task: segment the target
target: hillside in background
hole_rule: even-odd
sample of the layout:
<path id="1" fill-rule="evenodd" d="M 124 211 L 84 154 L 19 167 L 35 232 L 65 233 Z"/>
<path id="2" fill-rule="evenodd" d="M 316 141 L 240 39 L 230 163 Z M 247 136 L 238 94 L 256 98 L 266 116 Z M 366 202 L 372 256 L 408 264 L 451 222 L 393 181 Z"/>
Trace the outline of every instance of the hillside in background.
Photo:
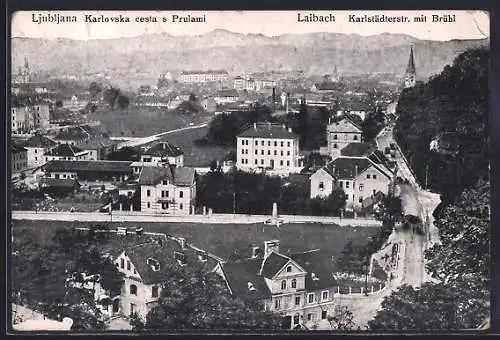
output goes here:
<path id="1" fill-rule="evenodd" d="M 146 34 L 132 38 L 81 40 L 62 39 L 12 38 L 12 65 L 15 72 L 27 56 L 33 71 L 54 75 L 74 74 L 78 69 L 78 75 L 98 72 L 107 73 L 122 87 L 136 81 L 144 82 L 148 81 L 155 82 L 159 74 L 168 71 L 202 69 L 226 69 L 234 75 L 246 72 L 253 72 L 279 70 L 302 70 L 307 74 L 324 74 L 331 73 L 335 64 L 341 74 L 360 74 L 377 72 L 403 74 L 407 63 L 410 43 L 414 44 L 418 78 L 425 80 L 431 75 L 437 73 L 457 55 L 470 48 L 488 45 L 488 40 L 453 40 L 444 42 L 420 40 L 407 35 L 395 34 L 383 34 L 366 37 L 354 34 L 317 33 L 299 34 L 287 34 L 275 37 L 269 37 L 259 34 L 250 34 L 246 35 L 222 30 L 216 30 L 197 36 L 173 36 L 165 33 L 157 34 Z"/>
<path id="2" fill-rule="evenodd" d="M 446 66 L 443 71 L 428 82 L 403 91 L 398 102 L 397 111 L 400 116 L 396 125 L 396 137 L 421 183 L 425 183 L 426 179 L 430 188 L 443 194 L 445 199 L 449 199 L 466 189 L 476 184 L 479 179 L 487 179 L 489 172 L 489 97 L 488 76 L 489 50 L 485 48 L 471 49 L 459 55 L 451 66 Z M 432 140 L 438 141 L 436 151 L 431 150 Z"/>

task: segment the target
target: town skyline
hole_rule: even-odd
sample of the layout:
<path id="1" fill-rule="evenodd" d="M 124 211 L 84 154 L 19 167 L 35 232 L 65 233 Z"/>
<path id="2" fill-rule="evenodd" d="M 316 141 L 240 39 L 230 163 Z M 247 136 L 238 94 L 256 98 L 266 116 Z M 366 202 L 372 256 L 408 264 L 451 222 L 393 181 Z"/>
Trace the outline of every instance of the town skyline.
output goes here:
<path id="1" fill-rule="evenodd" d="M 12 16 L 12 38 L 39 38 L 52 39 L 65 38 L 75 40 L 94 40 L 128 38 L 136 37 L 148 34 L 159 34 L 164 33 L 174 36 L 199 36 L 218 30 L 247 35 L 261 35 L 271 38 L 291 34 L 329 33 L 344 34 L 353 34 L 365 37 L 383 34 L 404 34 L 420 40 L 447 41 L 457 39 L 480 39 L 489 38 L 489 15 L 483 11 L 319 11 L 157 11 L 32 11 L 19 11 Z M 426 22 L 402 22 L 370 24 L 350 23 L 349 15 L 366 15 L 407 16 L 411 18 L 424 15 L 430 19 Z M 85 14 L 95 17 L 103 16 L 119 16 L 120 14 L 133 19 L 129 24 L 109 22 L 85 22 Z M 297 21 L 297 15 L 334 15 L 336 19 L 334 23 L 306 23 Z M 206 22 L 177 23 L 162 22 L 162 18 L 169 18 L 174 15 L 183 16 L 206 16 Z M 76 16 L 76 22 L 39 22 L 37 18 L 48 14 L 66 16 Z M 456 22 L 430 22 L 432 15 L 442 16 L 447 15 L 455 16 Z M 158 22 L 134 22 L 135 17 L 140 17 L 150 20 L 154 16 Z M 243 24 L 251 21 L 251 27 Z M 444 24 L 448 29 L 442 29 Z"/>

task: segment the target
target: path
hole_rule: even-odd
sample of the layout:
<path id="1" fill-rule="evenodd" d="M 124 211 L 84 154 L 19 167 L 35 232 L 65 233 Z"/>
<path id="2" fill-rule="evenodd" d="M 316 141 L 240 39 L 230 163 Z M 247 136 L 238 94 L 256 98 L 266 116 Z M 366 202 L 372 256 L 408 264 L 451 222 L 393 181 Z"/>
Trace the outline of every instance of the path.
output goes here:
<path id="1" fill-rule="evenodd" d="M 126 141 L 118 144 L 117 148 L 128 147 L 134 147 L 139 146 L 153 142 L 157 140 L 162 136 L 177 132 L 193 129 L 203 128 L 204 127 L 208 126 L 208 122 L 203 123 L 198 125 L 185 127 L 172 130 L 153 135 L 145 137 L 135 138 Z"/>
<path id="2" fill-rule="evenodd" d="M 224 214 L 200 215 L 155 215 L 138 212 L 113 212 L 111 216 L 109 213 L 89 212 L 46 212 L 24 211 L 12 211 L 12 220 L 49 220 L 72 221 L 115 222 L 169 222 L 180 223 L 184 222 L 218 224 L 242 224 L 263 223 L 270 220 L 270 216 L 264 215 Z M 279 217 L 284 221 L 281 223 L 312 223 L 335 224 L 342 226 L 351 226 L 378 227 L 382 223 L 373 219 L 359 218 L 354 219 L 318 216 L 284 215 Z"/>

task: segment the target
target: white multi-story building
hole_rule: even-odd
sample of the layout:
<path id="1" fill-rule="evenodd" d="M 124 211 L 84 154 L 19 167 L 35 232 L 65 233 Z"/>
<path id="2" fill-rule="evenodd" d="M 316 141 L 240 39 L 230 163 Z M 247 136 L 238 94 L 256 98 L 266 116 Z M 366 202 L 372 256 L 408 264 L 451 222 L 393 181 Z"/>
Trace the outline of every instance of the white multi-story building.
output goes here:
<path id="1" fill-rule="evenodd" d="M 11 121 L 12 133 L 17 133 L 30 132 L 34 130 L 39 130 L 44 131 L 48 129 L 50 125 L 49 121 L 50 119 L 49 106 L 45 104 L 34 104 L 36 105 L 23 106 L 11 107 Z"/>
<path id="2" fill-rule="evenodd" d="M 141 211 L 146 213 L 165 214 L 194 214 L 196 195 L 195 169 L 191 168 L 168 166 L 148 167 L 143 167 L 140 173 L 138 182 L 141 188 Z"/>
<path id="3" fill-rule="evenodd" d="M 237 136 L 237 158 L 236 165 L 238 169 L 246 171 L 265 170 L 274 170 L 279 172 L 288 173 L 300 172 L 302 168 L 301 159 L 299 152 L 299 136 L 292 132 L 291 128 L 280 125 L 268 123 L 256 123 Z"/>
<path id="4" fill-rule="evenodd" d="M 321 153 L 325 153 L 329 155 L 334 159 L 340 155 L 340 150 L 349 144 L 354 143 L 362 143 L 362 128 L 347 118 L 342 119 L 342 120 L 329 123 L 327 126 L 327 145 L 326 150 L 321 149 Z"/>
<path id="5" fill-rule="evenodd" d="M 228 80 L 229 76 L 228 72 L 224 70 L 211 70 L 207 71 L 183 71 L 180 75 L 178 81 L 181 83 L 204 83 L 211 82 L 224 81 Z"/>
<path id="6" fill-rule="evenodd" d="M 44 136 L 40 135 L 36 135 L 30 138 L 29 138 L 25 146 L 24 146 L 27 151 L 27 159 L 28 167 L 37 167 L 42 165 L 46 163 L 44 154 L 48 153 L 57 146 L 57 143 L 50 139 Z"/>

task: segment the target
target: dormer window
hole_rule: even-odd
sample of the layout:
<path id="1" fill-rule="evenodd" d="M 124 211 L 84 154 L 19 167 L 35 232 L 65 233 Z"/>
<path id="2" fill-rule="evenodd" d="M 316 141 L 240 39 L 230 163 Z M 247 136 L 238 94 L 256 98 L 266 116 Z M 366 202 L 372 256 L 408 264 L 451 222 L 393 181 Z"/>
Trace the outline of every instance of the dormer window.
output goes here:
<path id="1" fill-rule="evenodd" d="M 319 279 L 316 275 L 315 273 L 311 273 L 311 277 L 313 281 L 318 281 Z"/>
<path id="2" fill-rule="evenodd" d="M 186 257 L 184 253 L 175 251 L 174 254 L 174 258 L 177 260 L 178 264 L 182 266 L 187 264 L 186 261 Z"/>
<path id="3" fill-rule="evenodd" d="M 254 291 L 256 290 L 254 286 L 251 282 L 248 282 L 247 284 L 249 292 L 250 291 Z"/>
<path id="4" fill-rule="evenodd" d="M 169 183 L 168 179 L 166 179 L 162 181 L 162 184 L 165 185 L 169 185 Z"/>
<path id="5" fill-rule="evenodd" d="M 151 268 L 155 272 L 160 270 L 160 264 L 157 260 L 150 258 L 148 258 L 147 261 L 147 263 Z"/>
<path id="6" fill-rule="evenodd" d="M 290 273 L 288 272 L 292 272 L 292 266 L 287 266 L 286 271 L 286 272 Z"/>

